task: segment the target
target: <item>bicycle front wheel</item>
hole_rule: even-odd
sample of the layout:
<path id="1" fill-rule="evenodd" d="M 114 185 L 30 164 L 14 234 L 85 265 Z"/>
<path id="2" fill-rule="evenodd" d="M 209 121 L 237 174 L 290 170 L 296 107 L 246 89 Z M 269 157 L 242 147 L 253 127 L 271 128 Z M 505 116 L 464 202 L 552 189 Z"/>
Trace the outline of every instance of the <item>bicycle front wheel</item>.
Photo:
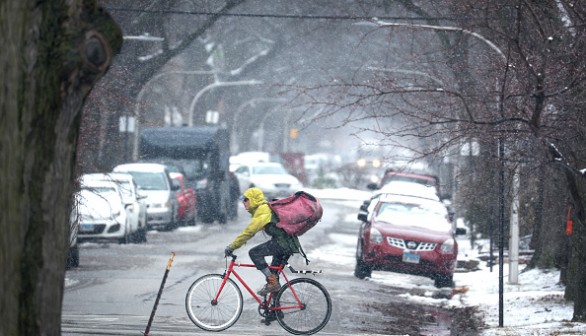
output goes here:
<path id="1" fill-rule="evenodd" d="M 330 296 L 325 287 L 315 280 L 307 278 L 298 278 L 291 281 L 288 285 L 284 285 L 277 294 L 275 301 L 275 307 L 280 309 L 275 312 L 278 323 L 286 330 L 292 334 L 301 335 L 310 335 L 319 331 L 325 327 L 330 318 L 332 310 L 332 305 Z M 291 308 L 299 305 L 300 302 L 302 308 Z M 296 299 L 296 295 L 299 300 Z"/>
<path id="2" fill-rule="evenodd" d="M 192 322 L 202 329 L 209 331 L 222 331 L 232 326 L 238 319 L 242 313 L 243 301 L 241 290 L 232 279 L 227 279 L 217 302 L 213 302 L 224 280 L 222 275 L 216 274 L 211 274 L 200 277 L 190 287 L 187 293 L 185 302 L 187 313 Z"/>

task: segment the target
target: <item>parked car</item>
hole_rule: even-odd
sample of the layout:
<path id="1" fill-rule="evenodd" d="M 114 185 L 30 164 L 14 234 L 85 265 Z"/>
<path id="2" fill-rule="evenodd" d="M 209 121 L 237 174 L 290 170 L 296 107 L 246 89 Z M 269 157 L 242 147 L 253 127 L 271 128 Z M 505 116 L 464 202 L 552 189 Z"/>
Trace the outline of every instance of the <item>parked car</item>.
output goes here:
<path id="1" fill-rule="evenodd" d="M 429 186 L 427 185 L 414 182 L 404 181 L 392 181 L 373 191 L 372 197 L 375 197 L 381 194 L 392 194 L 409 196 L 418 197 L 431 200 L 440 201 L 440 199 L 437 193 L 437 189 L 433 186 Z"/>
<path id="2" fill-rule="evenodd" d="M 178 202 L 175 194 L 178 189 L 172 182 L 167 169 L 164 165 L 153 163 L 129 163 L 116 166 L 112 172 L 121 173 L 127 173 L 133 176 L 134 180 L 146 196 L 147 210 L 147 225 L 149 229 L 158 229 L 171 230 L 177 227 L 178 219 Z"/>
<path id="3" fill-rule="evenodd" d="M 80 260 L 79 254 L 78 239 L 78 235 L 79 223 L 75 221 L 74 215 L 74 211 L 72 211 L 70 221 L 70 234 L 69 247 L 66 260 L 66 268 L 69 269 L 79 266 Z"/>
<path id="4" fill-rule="evenodd" d="M 373 200 L 367 208 L 362 207 L 358 217 L 362 223 L 359 231 L 356 254 L 355 276 L 361 279 L 371 276 L 373 270 L 388 271 L 418 275 L 428 277 L 434 280 L 436 287 L 453 287 L 453 275 L 457 260 L 458 247 L 453 228 L 446 218 L 445 214 L 438 213 L 438 209 L 429 202 L 421 202 L 420 198 L 396 195 L 382 195 Z"/>
<path id="5" fill-rule="evenodd" d="M 197 213 L 196 211 L 197 203 L 195 191 L 191 188 L 186 188 L 183 174 L 177 173 L 170 173 L 170 177 L 172 178 L 172 182 L 179 188 L 176 193 L 176 195 L 179 207 L 178 208 L 178 221 L 183 225 L 196 225 L 196 219 Z"/>
<path id="6" fill-rule="evenodd" d="M 426 186 L 435 188 L 438 195 L 441 199 L 450 198 L 449 195 L 442 195 L 440 188 L 439 179 L 437 176 L 429 174 L 412 172 L 407 171 L 403 171 L 392 169 L 386 169 L 379 183 L 369 183 L 367 186 L 368 189 L 373 190 L 381 189 L 386 185 L 392 182 L 398 181 L 411 182 L 420 184 Z"/>
<path id="7" fill-rule="evenodd" d="M 129 243 L 131 240 L 132 232 L 130 228 L 130 222 L 121 195 L 117 186 L 114 182 L 94 181 L 90 183 L 83 182 L 80 190 L 74 194 L 74 204 L 71 217 L 72 225 L 78 227 L 78 240 L 115 240 L 121 243 Z"/>
<path id="8" fill-rule="evenodd" d="M 145 200 L 147 196 L 139 191 L 139 188 L 131 174 L 124 173 L 96 173 L 92 174 L 84 174 L 81 178 L 81 183 L 91 183 L 91 181 L 100 181 L 113 182 L 117 184 L 130 222 L 131 237 L 130 238 L 131 242 L 142 243 L 147 241 L 147 205 Z"/>
<path id="9" fill-rule="evenodd" d="M 198 125 L 199 126 L 144 128 L 140 131 L 139 157 L 141 161 L 162 163 L 172 166 L 185 176 L 185 184 L 195 190 L 197 201 L 197 216 L 204 223 L 212 223 L 217 220 L 220 224 L 226 223 L 229 216 L 231 204 L 237 206 L 230 202 L 229 177 L 230 134 L 227 129 L 218 126 Z"/>
<path id="10" fill-rule="evenodd" d="M 297 178 L 287 172 L 283 166 L 279 163 L 273 162 L 259 162 L 243 164 L 234 171 L 239 181 L 240 190 L 243 191 L 252 187 L 257 187 L 263 191 L 267 200 L 271 200 L 275 198 L 283 198 L 291 195 L 303 188 L 303 186 Z"/>

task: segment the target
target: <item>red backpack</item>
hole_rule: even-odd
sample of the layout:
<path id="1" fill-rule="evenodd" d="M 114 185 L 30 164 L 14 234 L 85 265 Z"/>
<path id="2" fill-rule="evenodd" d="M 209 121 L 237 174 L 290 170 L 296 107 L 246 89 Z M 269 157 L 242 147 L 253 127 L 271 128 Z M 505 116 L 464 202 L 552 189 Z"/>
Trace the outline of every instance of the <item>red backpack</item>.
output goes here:
<path id="1" fill-rule="evenodd" d="M 278 218 L 277 227 L 281 228 L 290 235 L 300 236 L 316 225 L 318 221 L 320 221 L 323 214 L 323 210 L 317 198 L 303 191 L 299 191 L 294 194 L 285 198 L 269 202 L 268 204 Z"/>

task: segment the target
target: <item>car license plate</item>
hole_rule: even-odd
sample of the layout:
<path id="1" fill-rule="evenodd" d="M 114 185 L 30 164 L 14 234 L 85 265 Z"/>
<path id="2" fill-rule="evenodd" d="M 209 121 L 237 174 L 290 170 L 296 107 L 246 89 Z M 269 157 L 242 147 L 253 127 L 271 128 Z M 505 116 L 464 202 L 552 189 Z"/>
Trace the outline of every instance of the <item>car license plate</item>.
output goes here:
<path id="1" fill-rule="evenodd" d="M 420 260 L 420 256 L 419 255 L 414 253 L 404 252 L 403 255 L 402 261 L 407 263 L 411 263 L 418 264 Z"/>
<path id="2" fill-rule="evenodd" d="M 80 231 L 85 232 L 90 232 L 94 230 L 94 224 L 81 224 Z"/>

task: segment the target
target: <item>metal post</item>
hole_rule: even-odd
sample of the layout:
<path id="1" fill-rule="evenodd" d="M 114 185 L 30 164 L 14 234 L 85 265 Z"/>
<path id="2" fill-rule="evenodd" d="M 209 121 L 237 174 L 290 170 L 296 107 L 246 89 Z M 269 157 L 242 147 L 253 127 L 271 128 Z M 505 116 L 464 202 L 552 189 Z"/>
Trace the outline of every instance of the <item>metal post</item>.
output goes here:
<path id="1" fill-rule="evenodd" d="M 503 277 L 503 269 L 504 255 L 503 251 L 504 247 L 504 182 L 505 184 L 504 175 L 504 139 L 502 135 L 499 139 L 499 187 L 499 327 L 503 327 L 504 321 L 503 323 L 504 299 L 503 294 L 504 290 Z"/>
<path id="2" fill-rule="evenodd" d="M 158 305 L 166 280 L 173 261 L 175 254 L 176 253 L 172 252 L 166 268 L 162 282 L 152 311 L 146 328 L 144 334 L 144 336 L 148 336 Z"/>
<path id="3" fill-rule="evenodd" d="M 514 284 L 518 284 L 518 269 L 519 247 L 519 212 L 518 214 L 519 204 L 519 169 L 517 166 L 514 171 L 512 186 L 512 196 L 513 200 L 511 206 L 510 232 L 509 255 L 509 283 Z"/>

